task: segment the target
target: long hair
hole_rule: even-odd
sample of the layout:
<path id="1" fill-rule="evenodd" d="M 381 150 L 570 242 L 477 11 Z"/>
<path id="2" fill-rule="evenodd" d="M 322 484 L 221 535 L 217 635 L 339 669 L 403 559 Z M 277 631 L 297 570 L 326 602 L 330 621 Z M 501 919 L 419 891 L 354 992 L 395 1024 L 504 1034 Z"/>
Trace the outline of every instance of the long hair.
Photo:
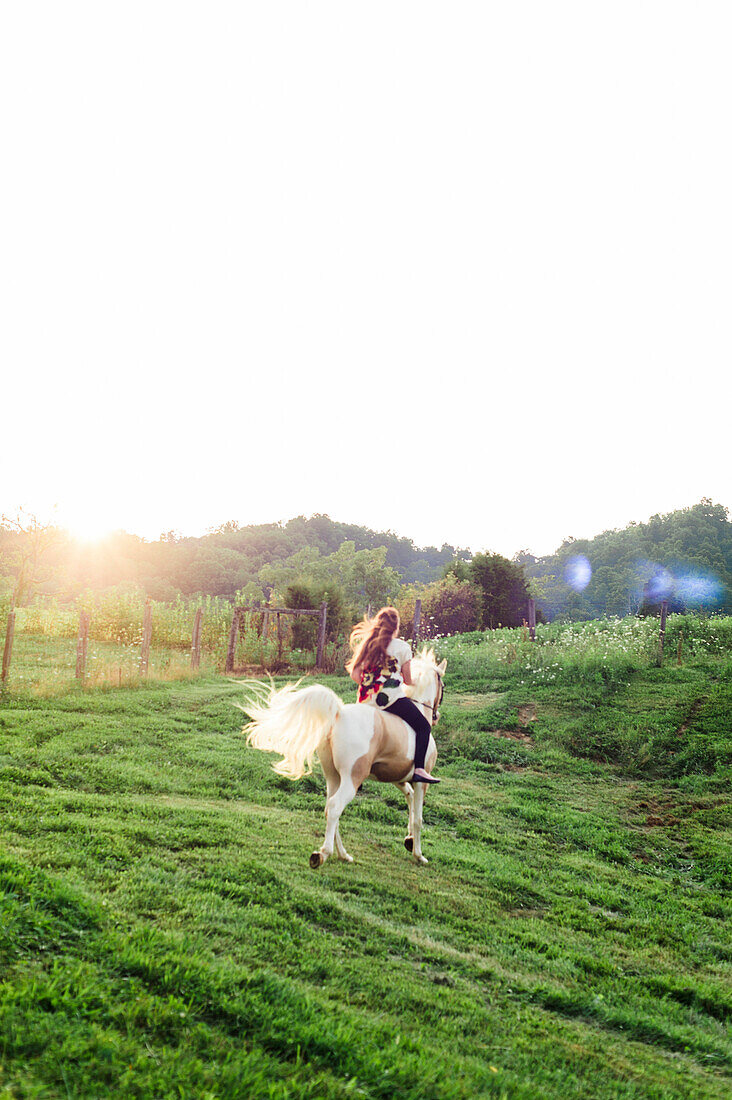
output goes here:
<path id="1" fill-rule="evenodd" d="M 345 667 L 350 674 L 356 666 L 371 668 L 380 666 L 386 659 L 386 650 L 393 637 L 398 634 L 400 623 L 399 612 L 393 607 L 388 606 L 380 609 L 372 620 L 365 618 L 353 628 L 349 640 L 353 655 Z"/>

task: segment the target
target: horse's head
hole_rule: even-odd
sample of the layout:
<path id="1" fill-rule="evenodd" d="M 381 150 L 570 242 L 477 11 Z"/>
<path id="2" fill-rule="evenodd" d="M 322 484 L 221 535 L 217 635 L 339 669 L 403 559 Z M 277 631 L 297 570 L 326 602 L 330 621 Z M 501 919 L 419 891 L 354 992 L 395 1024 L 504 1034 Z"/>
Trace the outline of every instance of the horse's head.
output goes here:
<path id="1" fill-rule="evenodd" d="M 443 678 L 447 664 L 446 658 L 439 663 L 433 650 L 424 646 L 419 654 L 412 659 L 411 666 L 412 685 L 407 692 L 414 701 L 422 703 L 431 708 L 433 725 L 437 722 L 439 715 L 438 709 L 441 703 L 444 691 L 443 684 Z"/>

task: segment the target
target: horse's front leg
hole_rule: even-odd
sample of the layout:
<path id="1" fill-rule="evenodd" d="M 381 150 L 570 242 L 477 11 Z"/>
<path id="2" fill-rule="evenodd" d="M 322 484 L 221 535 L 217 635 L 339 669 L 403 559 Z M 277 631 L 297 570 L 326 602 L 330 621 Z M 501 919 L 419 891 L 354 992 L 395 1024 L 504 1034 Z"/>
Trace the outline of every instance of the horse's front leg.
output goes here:
<path id="1" fill-rule="evenodd" d="M 407 781 L 395 784 L 402 792 L 405 796 L 408 807 L 408 828 L 404 843 L 407 850 L 411 852 L 413 848 L 414 824 L 414 790 L 411 784 Z"/>
<path id="2" fill-rule="evenodd" d="M 421 846 L 421 833 L 423 821 L 423 808 L 425 793 L 425 784 L 421 783 L 414 784 L 413 809 L 413 844 L 412 851 L 414 860 L 421 864 L 427 864 L 428 860 L 422 855 Z"/>

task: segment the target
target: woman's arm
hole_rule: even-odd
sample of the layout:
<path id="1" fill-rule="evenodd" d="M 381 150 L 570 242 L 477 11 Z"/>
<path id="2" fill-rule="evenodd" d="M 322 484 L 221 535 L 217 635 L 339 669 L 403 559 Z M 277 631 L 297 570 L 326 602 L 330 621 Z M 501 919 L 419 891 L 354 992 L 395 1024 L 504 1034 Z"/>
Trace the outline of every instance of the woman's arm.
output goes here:
<path id="1" fill-rule="evenodd" d="M 401 667 L 401 674 L 403 681 L 405 685 L 411 685 L 413 682 L 411 676 L 411 659 L 404 663 Z"/>
<path id="2" fill-rule="evenodd" d="M 352 669 L 350 673 L 350 677 L 355 683 L 360 684 L 361 670 L 361 666 L 357 665 Z"/>

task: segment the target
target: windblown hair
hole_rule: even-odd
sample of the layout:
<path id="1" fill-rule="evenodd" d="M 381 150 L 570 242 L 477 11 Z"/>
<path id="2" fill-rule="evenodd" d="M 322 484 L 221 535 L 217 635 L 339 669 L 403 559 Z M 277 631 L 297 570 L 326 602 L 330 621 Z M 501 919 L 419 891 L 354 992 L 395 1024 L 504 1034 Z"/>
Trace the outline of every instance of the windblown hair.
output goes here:
<path id="1" fill-rule="evenodd" d="M 386 650 L 393 637 L 398 634 L 400 623 L 399 612 L 393 607 L 388 606 L 380 609 L 374 618 L 370 619 L 365 618 L 353 628 L 349 640 L 353 655 L 351 659 L 345 666 L 349 674 L 359 665 L 365 669 L 379 667 L 386 659 Z"/>

